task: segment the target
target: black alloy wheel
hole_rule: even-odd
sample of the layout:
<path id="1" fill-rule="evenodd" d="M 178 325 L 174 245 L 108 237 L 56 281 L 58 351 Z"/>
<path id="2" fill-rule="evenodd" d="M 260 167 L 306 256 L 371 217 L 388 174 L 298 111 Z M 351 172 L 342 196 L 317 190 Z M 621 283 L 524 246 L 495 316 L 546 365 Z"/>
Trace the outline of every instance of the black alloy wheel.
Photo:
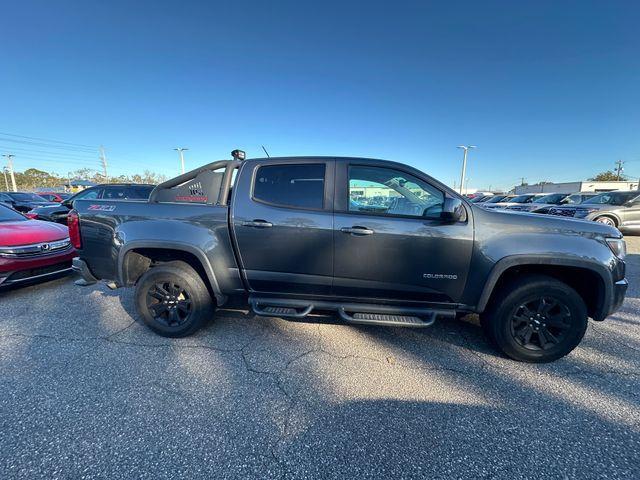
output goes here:
<path id="1" fill-rule="evenodd" d="M 516 310 L 511 319 L 511 333 L 518 344 L 525 348 L 533 350 L 543 350 L 551 348 L 563 341 L 571 326 L 571 313 L 568 307 L 561 300 L 545 296 L 522 303 Z"/>
<path id="2" fill-rule="evenodd" d="M 176 327 L 186 323 L 192 310 L 191 298 L 186 290 L 175 282 L 156 282 L 148 289 L 147 296 L 147 306 L 155 320 L 169 327 Z"/>

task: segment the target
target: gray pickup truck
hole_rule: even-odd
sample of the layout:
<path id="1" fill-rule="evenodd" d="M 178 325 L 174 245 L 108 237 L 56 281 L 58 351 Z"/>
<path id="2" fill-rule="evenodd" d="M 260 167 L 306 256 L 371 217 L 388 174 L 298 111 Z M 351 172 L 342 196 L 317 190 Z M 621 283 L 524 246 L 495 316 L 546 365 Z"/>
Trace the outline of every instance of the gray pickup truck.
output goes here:
<path id="1" fill-rule="evenodd" d="M 215 309 L 238 297 L 245 300 L 256 315 L 301 319 L 313 312 L 334 312 L 344 323 L 395 326 L 428 327 L 439 318 L 451 318 L 471 312 L 478 313 L 485 333 L 495 346 L 513 359 L 544 363 L 564 356 L 577 346 L 585 333 L 588 317 L 600 322 L 621 306 L 627 288 L 624 260 L 626 246 L 618 229 L 597 223 L 547 216 L 490 211 L 475 206 L 441 183 L 404 163 L 361 158 L 296 157 L 245 160 L 242 152 L 234 150 L 232 159 L 217 161 L 156 186 L 147 202 L 78 200 L 68 218 L 70 235 L 79 255 L 72 264 L 88 283 L 104 278 L 113 287 L 135 287 L 136 308 L 145 323 L 158 334 L 171 337 L 190 335 L 215 316 Z"/>

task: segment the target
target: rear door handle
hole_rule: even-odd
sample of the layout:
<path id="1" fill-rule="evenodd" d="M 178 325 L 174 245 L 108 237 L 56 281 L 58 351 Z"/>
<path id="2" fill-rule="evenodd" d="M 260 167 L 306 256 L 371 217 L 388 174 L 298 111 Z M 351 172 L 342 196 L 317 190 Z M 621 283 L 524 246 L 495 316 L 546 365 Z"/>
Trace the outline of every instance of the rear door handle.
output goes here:
<path id="1" fill-rule="evenodd" d="M 375 234 L 374 233 L 374 231 L 365 227 L 357 226 L 353 226 L 355 227 L 343 227 L 339 230 L 344 233 L 360 236 L 369 235 Z"/>
<path id="2" fill-rule="evenodd" d="M 252 221 L 243 221 L 241 224 L 242 226 L 258 228 L 269 228 L 273 226 L 273 224 L 264 220 L 254 220 Z"/>

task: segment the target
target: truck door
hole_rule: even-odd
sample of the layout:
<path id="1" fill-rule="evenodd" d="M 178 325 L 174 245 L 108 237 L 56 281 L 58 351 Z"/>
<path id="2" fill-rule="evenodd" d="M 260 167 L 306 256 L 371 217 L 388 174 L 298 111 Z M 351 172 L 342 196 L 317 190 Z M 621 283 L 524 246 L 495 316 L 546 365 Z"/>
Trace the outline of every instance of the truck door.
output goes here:
<path id="1" fill-rule="evenodd" d="M 333 272 L 333 192 L 334 160 L 322 158 L 305 158 L 268 161 L 247 161 L 243 163 L 232 197 L 231 220 L 240 267 L 250 290 L 258 292 L 272 292 L 282 294 L 330 294 Z"/>
<path id="2" fill-rule="evenodd" d="M 336 163 L 336 192 L 334 226 L 335 261 L 333 293 L 338 296 L 425 302 L 458 301 L 464 288 L 472 251 L 473 237 L 472 219 L 468 210 L 466 221 L 448 224 L 440 219 L 445 193 L 436 183 L 413 169 L 388 164 L 344 161 Z"/>

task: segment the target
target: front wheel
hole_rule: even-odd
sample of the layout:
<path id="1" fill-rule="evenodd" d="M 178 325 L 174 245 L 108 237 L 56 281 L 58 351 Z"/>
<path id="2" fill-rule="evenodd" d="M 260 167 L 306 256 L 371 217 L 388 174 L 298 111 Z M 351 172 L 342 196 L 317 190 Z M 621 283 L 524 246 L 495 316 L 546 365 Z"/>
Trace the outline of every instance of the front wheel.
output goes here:
<path id="1" fill-rule="evenodd" d="M 585 334 L 588 319 L 586 305 L 578 293 L 568 285 L 553 278 L 541 275 L 528 275 L 514 281 L 494 298 L 488 308 L 481 316 L 481 322 L 484 330 L 488 337 L 500 350 L 513 359 L 526 362 L 541 363 L 553 361 L 570 353 L 579 343 Z"/>
<path id="2" fill-rule="evenodd" d="M 616 227 L 617 227 L 615 220 L 609 217 L 604 216 L 596 219 L 595 220 L 596 222 L 604 224 L 609 226 Z"/>
<path id="3" fill-rule="evenodd" d="M 172 261 L 150 268 L 137 282 L 135 293 L 135 300 L 137 309 L 146 325 L 156 333 L 166 337 L 182 337 L 190 335 L 196 331 L 209 319 L 214 316 L 214 303 L 204 282 L 197 272 L 187 263 L 180 261 Z"/>

